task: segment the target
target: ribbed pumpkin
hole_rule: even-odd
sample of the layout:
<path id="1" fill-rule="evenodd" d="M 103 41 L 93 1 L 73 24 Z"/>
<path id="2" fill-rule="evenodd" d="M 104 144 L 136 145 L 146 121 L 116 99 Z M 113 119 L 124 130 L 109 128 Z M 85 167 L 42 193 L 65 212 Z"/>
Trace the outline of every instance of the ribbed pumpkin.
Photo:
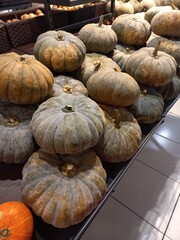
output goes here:
<path id="1" fill-rule="evenodd" d="M 107 69 L 98 71 L 98 72 L 90 77 L 87 83 L 87 86 L 88 92 L 91 98 L 100 103 L 108 104 L 114 106 L 126 106 L 130 105 L 136 101 L 140 93 L 140 90 L 138 85 L 134 78 L 132 78 L 129 74 L 122 72 L 115 68 L 113 69 Z"/>
<path id="2" fill-rule="evenodd" d="M 30 210 L 24 203 L 16 201 L 8 201 L 10 202 L 5 202 L 1 204 L 0 205 L 0 239 L 3 240 L 31 240 L 33 235 L 34 223 L 33 216 Z"/>
<path id="3" fill-rule="evenodd" d="M 33 115 L 31 122 L 32 131 L 34 136 L 37 143 L 43 150 L 56 153 L 65 154 L 72 154 L 80 152 L 92 147 L 98 142 L 103 133 L 105 120 L 103 112 L 95 101 L 81 94 L 77 95 L 63 94 L 58 97 L 53 97 L 49 99 L 40 105 Z"/>
<path id="4" fill-rule="evenodd" d="M 172 10 L 174 9 L 164 12 L 160 12 L 154 16 L 151 22 L 151 28 L 154 33 L 161 36 L 166 37 L 170 37 L 179 38 L 180 36 L 180 10 Z"/>
<path id="5" fill-rule="evenodd" d="M 106 123 L 104 133 L 102 137 L 95 147 L 94 149 L 103 162 L 104 161 L 112 163 L 118 162 L 125 161 L 129 160 L 135 153 L 139 147 L 141 142 L 141 129 L 137 121 L 133 116 L 126 108 L 120 107 L 119 108 L 100 104 L 100 107 L 104 110 L 106 119 Z"/>
<path id="6" fill-rule="evenodd" d="M 151 32 L 150 28 L 150 24 L 144 19 L 140 16 L 136 14 L 124 14 L 122 15 L 117 17 L 112 24 L 112 29 L 116 32 L 118 39 L 119 42 L 130 45 L 137 46 L 141 46 L 145 45 L 146 42 L 149 37 Z"/>
<path id="7" fill-rule="evenodd" d="M 176 98 L 180 93 L 180 77 L 179 77 L 176 75 L 175 75 L 172 80 L 171 82 L 164 86 L 160 88 L 156 89 L 163 97 L 164 100 L 170 100 Z"/>
<path id="8" fill-rule="evenodd" d="M 31 154 L 35 151 L 37 147 L 35 144 L 33 134 L 30 126 L 30 122 L 33 114 L 37 108 L 36 106 L 21 106 L 0 100 L 0 130 L 1 134 L 0 141 L 0 162 L 7 163 L 20 164 L 26 162 Z"/>
<path id="9" fill-rule="evenodd" d="M 139 0 L 140 4 L 139 2 L 139 12 L 145 12 L 152 8 L 152 7 L 156 6 L 156 4 L 154 0 Z"/>
<path id="10" fill-rule="evenodd" d="M 94 151 L 90 149 L 77 155 L 60 155 L 47 153 L 40 150 L 32 155 L 24 167 L 22 173 L 22 200 L 30 207 L 31 207 L 34 213 L 39 216 L 46 222 L 58 228 L 64 228 L 81 222 L 87 215 L 91 213 L 94 208 L 100 203 L 106 192 L 106 173 L 99 158 L 97 156 Z"/>
<path id="11" fill-rule="evenodd" d="M 46 32 L 39 35 L 34 46 L 33 51 L 35 58 L 45 65 L 46 66 L 52 71 L 60 73 L 66 72 L 70 72 L 75 70 L 81 65 L 84 60 L 86 52 L 86 48 L 83 42 L 77 37 L 71 33 L 61 30 L 51 30 Z"/>
<path id="12" fill-rule="evenodd" d="M 160 40 L 161 43 L 159 47 L 159 50 L 167 53 L 168 54 L 169 54 L 174 57 L 178 65 L 179 63 L 180 65 L 180 40 L 170 39 L 163 37 L 156 37 L 154 38 L 150 41 L 148 42 L 147 47 L 155 47 Z"/>
<path id="13" fill-rule="evenodd" d="M 48 96 L 52 89 L 53 84 L 54 80 L 52 73 L 50 72 L 48 68 L 34 58 L 30 56 L 26 55 L 20 55 L 14 52 L 2 54 L 0 56 L 0 98 L 16 104 L 23 104 L 30 105 L 40 103 Z"/>
<path id="14" fill-rule="evenodd" d="M 82 94 L 86 96 L 88 96 L 88 92 L 87 89 L 81 81 L 69 76 L 59 75 L 54 78 L 53 90 L 52 95 L 54 97 L 56 97 L 60 95 L 65 93 L 66 94 L 71 94 L 75 95 L 78 94 Z"/>
<path id="15" fill-rule="evenodd" d="M 76 78 L 82 81 L 85 86 L 87 85 L 87 82 L 90 77 L 95 73 L 96 73 L 100 70 L 112 68 L 114 68 L 114 67 L 120 70 L 119 66 L 114 62 L 111 58 L 101 54 L 93 53 L 89 53 L 88 55 L 87 53 L 83 63 L 74 74 Z"/>
<path id="16" fill-rule="evenodd" d="M 170 6 L 155 6 L 151 8 L 146 12 L 145 13 L 144 17 L 146 21 L 147 20 L 150 24 L 152 19 L 157 13 L 161 12 L 168 11 L 172 9 Z"/>
<path id="17" fill-rule="evenodd" d="M 164 6 L 170 5 L 174 4 L 177 8 L 180 8 L 180 1 L 178 0 L 163 0 L 162 2 L 161 0 L 161 5 Z"/>
<path id="18" fill-rule="evenodd" d="M 103 22 L 104 16 L 102 15 L 98 23 L 90 23 L 83 26 L 80 30 L 78 34 L 79 39 L 85 44 L 87 52 L 92 53 L 97 53 L 106 54 L 112 51 L 116 44 L 118 40 L 117 41 L 117 36 L 115 32 L 110 28 L 106 25 L 103 24 Z"/>
<path id="19" fill-rule="evenodd" d="M 126 72 L 136 79 L 136 81 L 142 84 L 151 86 L 152 87 L 160 87 L 165 85 L 169 83 L 172 79 L 176 72 L 176 70 L 177 64 L 175 59 L 170 55 L 162 51 L 158 51 L 160 43 L 160 41 L 155 48 L 151 47 L 145 47 L 138 50 L 132 54 L 126 63 Z"/>
<path id="20" fill-rule="evenodd" d="M 116 17 L 123 14 L 134 14 L 134 6 L 131 2 L 133 1 L 131 0 L 132 1 L 120 0 L 115 0 L 114 3 L 114 8 L 113 13 L 115 18 Z M 112 9 L 111 11 L 111 1 L 108 1 L 106 5 L 106 11 L 107 13 L 111 13 Z"/>
<path id="21" fill-rule="evenodd" d="M 141 85 L 140 84 L 141 93 L 139 97 L 136 102 L 129 107 L 128 108 L 128 109 L 133 115 L 135 117 L 139 124 L 150 124 L 160 120 L 161 117 L 163 112 L 164 106 L 164 101 L 162 95 L 159 93 L 153 88 Z"/>

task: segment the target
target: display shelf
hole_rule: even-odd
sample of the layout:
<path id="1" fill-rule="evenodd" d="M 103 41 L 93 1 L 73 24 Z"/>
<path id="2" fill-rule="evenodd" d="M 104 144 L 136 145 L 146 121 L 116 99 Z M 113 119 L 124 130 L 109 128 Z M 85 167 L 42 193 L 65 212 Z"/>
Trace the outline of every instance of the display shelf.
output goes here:
<path id="1" fill-rule="evenodd" d="M 27 8 L 32 6 L 32 2 L 29 0 L 0 0 L 0 11 L 4 10 L 8 10 L 10 9 L 14 10 Z"/>

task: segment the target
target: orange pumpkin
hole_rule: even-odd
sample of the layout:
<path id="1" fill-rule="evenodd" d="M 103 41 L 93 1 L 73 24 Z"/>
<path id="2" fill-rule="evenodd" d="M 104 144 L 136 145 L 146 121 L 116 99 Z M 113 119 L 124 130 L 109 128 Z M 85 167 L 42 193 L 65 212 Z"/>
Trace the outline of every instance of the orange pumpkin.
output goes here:
<path id="1" fill-rule="evenodd" d="M 24 203 L 16 201 L 11 201 L 13 202 L 6 202 L 2 204 L 0 204 L 0 239 L 7 240 L 31 240 L 32 238 L 34 225 L 33 216 L 30 210 Z"/>

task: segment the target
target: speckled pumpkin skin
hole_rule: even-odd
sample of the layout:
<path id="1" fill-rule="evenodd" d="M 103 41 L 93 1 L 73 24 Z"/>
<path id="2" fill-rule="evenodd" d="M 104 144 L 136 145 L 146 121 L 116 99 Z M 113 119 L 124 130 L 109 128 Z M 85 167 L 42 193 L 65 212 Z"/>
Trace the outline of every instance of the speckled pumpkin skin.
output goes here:
<path id="1" fill-rule="evenodd" d="M 160 12 L 164 11 L 168 11 L 172 9 L 170 6 L 155 6 L 151 8 L 146 12 L 145 13 L 144 17 L 146 21 L 147 20 L 150 24 L 152 19 L 156 14 L 158 14 Z"/>
<path id="2" fill-rule="evenodd" d="M 46 32 L 39 35 L 34 46 L 33 51 L 35 58 L 38 60 L 50 69 L 50 70 L 58 73 L 69 72 L 76 70 L 82 63 L 84 60 L 86 52 L 86 48 L 84 44 L 79 38 L 72 34 L 68 32 L 62 30 L 54 31 L 56 30 L 52 30 Z"/>
<path id="3" fill-rule="evenodd" d="M 94 149 L 101 160 L 106 162 L 115 163 L 129 160 L 135 153 L 139 147 L 141 142 L 141 130 L 139 125 L 136 120 L 133 116 L 126 108 L 120 107 L 114 107 L 100 104 L 100 107 L 104 110 L 106 119 L 106 123 L 104 133 L 102 137 L 95 147 Z M 118 116 L 117 114 L 118 111 Z"/>
<path id="4" fill-rule="evenodd" d="M 59 155 L 47 153 L 40 150 L 32 155 L 24 167 L 22 173 L 22 200 L 30 207 L 31 207 L 34 213 L 39 216 L 46 222 L 58 228 L 64 228 L 81 222 L 87 215 L 91 213 L 94 208 L 98 206 L 105 194 L 107 189 L 106 184 L 106 173 L 99 158 L 97 156 L 93 150 L 88 150 L 82 153 L 75 155 Z M 75 168 L 73 174 L 70 176 L 64 172 L 64 165 L 71 162 Z"/>
<path id="5" fill-rule="evenodd" d="M 129 45 L 138 46 L 143 46 L 146 42 L 151 34 L 150 25 L 146 20 L 136 14 L 124 14 L 117 17 L 112 24 L 112 29 L 116 32 L 118 39 L 119 42 L 122 43 Z"/>
<path id="6" fill-rule="evenodd" d="M 1 132 L 0 139 L 0 162 L 6 163 L 19 164 L 26 162 L 31 154 L 37 150 L 37 146 L 36 146 L 30 125 L 30 122 L 33 114 L 37 108 L 36 106 L 20 106 L 7 102 L 0 100 L 0 134 Z"/>
<path id="7" fill-rule="evenodd" d="M 56 77 L 55 76 L 54 81 L 52 95 L 50 96 L 56 97 L 62 94 L 71 94 L 75 95 L 78 94 L 82 94 L 86 96 L 88 96 L 88 92 L 87 89 L 81 81 L 69 76 L 60 75 Z"/>
<path id="8" fill-rule="evenodd" d="M 75 77 L 81 81 L 86 86 L 87 86 L 87 82 L 90 77 L 95 73 L 96 73 L 101 70 L 109 69 L 110 68 L 114 68 L 114 67 L 120 70 L 120 69 L 116 62 L 114 62 L 111 58 L 101 54 L 93 53 L 87 53 L 84 61 L 78 70 L 74 73 Z"/>
<path id="9" fill-rule="evenodd" d="M 147 85 L 153 87 L 160 87 L 165 85 L 169 83 L 172 79 L 176 72 L 176 70 L 177 64 L 175 59 L 170 55 L 162 51 L 158 51 L 158 53 L 153 56 L 153 53 L 155 49 L 152 47 L 145 47 L 138 50 L 132 54 L 126 63 L 126 72 L 136 79 L 136 81 L 142 84 Z"/>
<path id="10" fill-rule="evenodd" d="M 54 153 L 66 154 L 74 154 L 85 150 L 94 146 L 99 140 L 103 133 L 105 120 L 103 112 L 95 101 L 83 95 L 74 95 L 64 94 L 58 97 L 53 97 L 42 103 L 33 115 L 31 122 L 32 131 L 37 143 L 43 150 Z M 72 111 L 68 109 L 72 107 Z"/>
<path id="11" fill-rule="evenodd" d="M 82 40 L 86 47 L 87 52 L 92 53 L 97 53 L 106 54 L 112 51 L 113 49 L 117 43 L 117 36 L 115 32 L 110 28 L 102 23 L 103 20 L 101 16 L 99 23 L 91 23 L 87 24 L 83 27 L 82 27 L 78 33 L 78 37 Z"/>
<path id="12" fill-rule="evenodd" d="M 99 103 L 110 104 L 108 105 L 117 106 L 125 106 L 123 107 L 130 105 L 136 101 L 140 93 L 140 90 L 137 82 L 129 74 L 122 72 L 115 68 L 113 69 L 107 69 L 98 71 L 98 72 L 90 77 L 87 83 L 87 87 L 88 91 L 90 97 Z"/>
<path id="13" fill-rule="evenodd" d="M 30 105 L 40 103 L 48 96 L 52 89 L 53 84 L 54 80 L 52 73 L 50 72 L 48 68 L 31 56 L 25 55 L 20 55 L 14 52 L 9 53 L 0 54 L 0 87 L 0 98 L 16 104 Z"/>
<path id="14" fill-rule="evenodd" d="M 168 11 L 159 13 L 154 16 L 151 22 L 151 28 L 154 33 L 161 36 L 165 37 L 169 37 L 180 38 L 180 11 L 178 10 L 170 10 Z"/>
<path id="15" fill-rule="evenodd" d="M 135 103 L 129 107 L 128 108 L 128 109 L 133 115 L 135 117 L 139 124 L 150 124 L 160 120 L 161 117 L 164 109 L 164 101 L 162 95 L 159 93 L 153 88 L 141 85 L 140 84 L 141 93 L 139 97 Z"/>

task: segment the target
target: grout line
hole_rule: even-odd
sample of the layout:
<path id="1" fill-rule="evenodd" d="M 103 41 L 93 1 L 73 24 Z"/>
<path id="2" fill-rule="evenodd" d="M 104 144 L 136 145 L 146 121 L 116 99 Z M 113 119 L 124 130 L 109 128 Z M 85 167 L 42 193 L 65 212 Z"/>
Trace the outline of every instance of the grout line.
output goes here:
<path id="1" fill-rule="evenodd" d="M 128 207 L 120 201 L 111 195 L 109 196 L 111 197 L 116 201 L 122 205 L 134 214 L 144 221 L 150 225 L 155 229 L 164 235 L 164 233 L 156 227 L 154 226 L 149 222 L 134 211 Z"/>
<path id="2" fill-rule="evenodd" d="M 180 142 L 175 141 L 160 134 L 155 132 L 154 134 L 158 135 L 164 138 L 173 142 L 177 144 L 180 144 Z"/>

